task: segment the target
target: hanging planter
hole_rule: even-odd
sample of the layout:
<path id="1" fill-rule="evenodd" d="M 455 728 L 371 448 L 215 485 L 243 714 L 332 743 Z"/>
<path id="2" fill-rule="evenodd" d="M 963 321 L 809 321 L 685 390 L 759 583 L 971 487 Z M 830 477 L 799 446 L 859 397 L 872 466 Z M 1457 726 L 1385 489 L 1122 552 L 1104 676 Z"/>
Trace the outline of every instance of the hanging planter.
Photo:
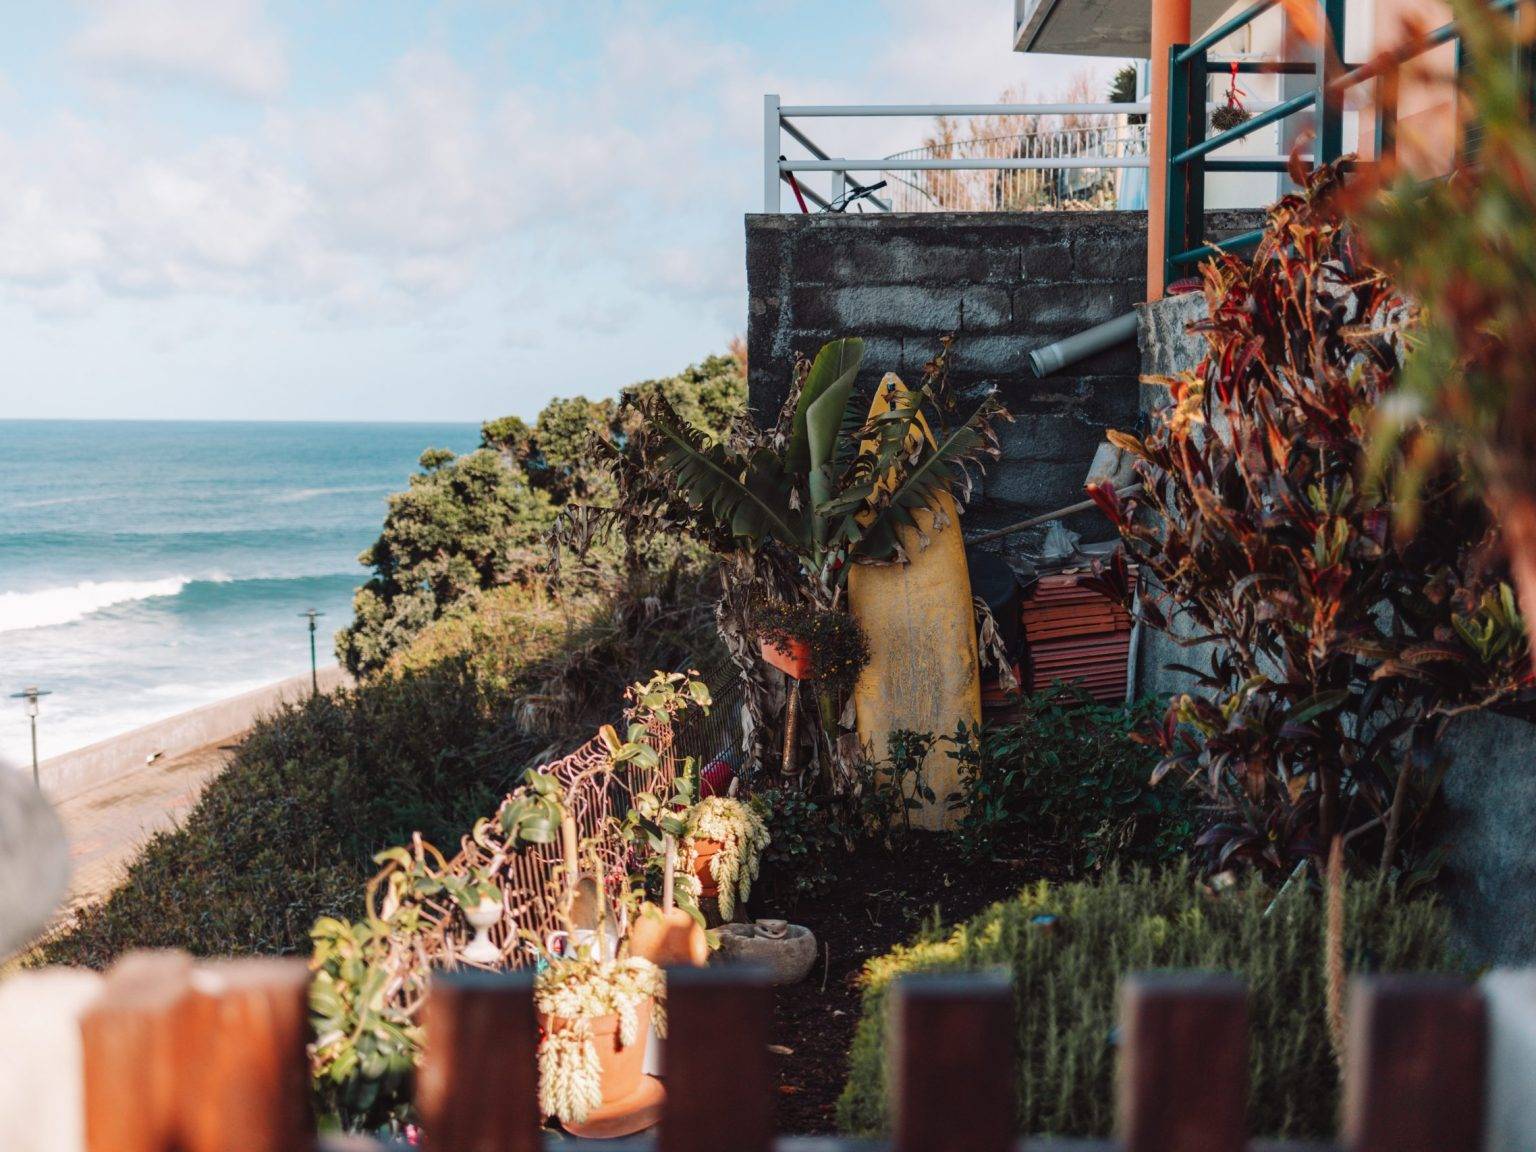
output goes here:
<path id="1" fill-rule="evenodd" d="M 1226 96 L 1226 104 L 1212 112 L 1211 125 L 1216 132 L 1224 132 L 1237 127 L 1251 119 L 1252 115 L 1243 104 L 1242 97 L 1247 93 L 1237 85 L 1238 62 L 1234 60 L 1230 62 L 1229 84 Z"/>
<path id="2" fill-rule="evenodd" d="M 771 640 L 764 638 L 759 640 L 762 658 L 767 664 L 795 680 L 804 680 L 812 678 L 813 669 L 810 646 L 806 640 L 798 637 L 787 636 L 779 640 Z"/>
<path id="3" fill-rule="evenodd" d="M 765 662 L 797 680 L 815 680 L 829 688 L 850 687 L 869 660 L 869 644 L 859 623 L 847 612 L 819 608 L 812 604 L 765 600 L 753 605 L 753 627 Z"/>

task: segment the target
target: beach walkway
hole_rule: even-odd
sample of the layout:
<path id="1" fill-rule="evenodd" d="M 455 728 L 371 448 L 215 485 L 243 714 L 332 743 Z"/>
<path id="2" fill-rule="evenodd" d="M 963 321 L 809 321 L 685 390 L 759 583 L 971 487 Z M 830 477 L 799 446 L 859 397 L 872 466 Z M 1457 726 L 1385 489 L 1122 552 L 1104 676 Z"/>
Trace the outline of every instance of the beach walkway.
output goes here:
<path id="1" fill-rule="evenodd" d="M 104 897 L 116 887 L 137 851 L 154 833 L 175 826 L 196 803 L 208 781 L 223 769 L 227 752 L 259 717 L 310 694 L 310 676 L 306 673 L 160 721 L 112 739 L 47 760 L 42 764 L 42 783 L 62 821 L 71 846 L 72 877 L 66 911 Z M 323 693 L 351 682 L 345 671 L 333 666 L 319 670 L 319 687 Z"/>
<path id="2" fill-rule="evenodd" d="M 131 770 L 54 803 L 70 842 L 72 870 L 69 893 L 64 912 L 102 898 L 115 889 L 136 852 L 154 833 L 175 826 L 197 800 L 207 782 L 222 770 L 230 742 L 221 741 L 192 748 Z"/>

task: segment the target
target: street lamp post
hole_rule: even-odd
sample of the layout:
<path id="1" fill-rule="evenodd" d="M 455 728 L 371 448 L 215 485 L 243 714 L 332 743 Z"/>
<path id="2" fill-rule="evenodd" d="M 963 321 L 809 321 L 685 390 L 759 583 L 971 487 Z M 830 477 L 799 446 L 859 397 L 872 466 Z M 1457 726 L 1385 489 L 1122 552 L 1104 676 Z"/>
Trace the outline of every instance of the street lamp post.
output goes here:
<path id="1" fill-rule="evenodd" d="M 40 780 L 37 733 L 37 720 L 39 713 L 39 699 L 52 693 L 50 691 L 42 690 L 35 686 L 30 686 L 19 692 L 11 694 L 10 698 L 23 700 L 27 715 L 30 723 L 32 762 L 35 786 L 40 789 Z"/>
<path id="2" fill-rule="evenodd" d="M 318 695 L 318 681 L 316 644 L 317 618 L 325 614 L 312 608 L 300 614 L 301 618 L 307 618 L 311 653 L 312 687 L 312 694 Z"/>

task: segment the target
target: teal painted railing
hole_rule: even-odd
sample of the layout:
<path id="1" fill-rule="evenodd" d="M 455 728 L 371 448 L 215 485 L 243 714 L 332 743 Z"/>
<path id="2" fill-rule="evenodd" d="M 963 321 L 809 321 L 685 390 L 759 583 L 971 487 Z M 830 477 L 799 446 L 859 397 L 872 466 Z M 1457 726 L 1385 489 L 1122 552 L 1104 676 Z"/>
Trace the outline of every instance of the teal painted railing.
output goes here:
<path id="1" fill-rule="evenodd" d="M 1168 145 L 1164 281 L 1170 283 L 1216 250 L 1204 242 L 1205 176 L 1213 172 L 1285 172 L 1288 161 L 1276 158 L 1209 158 L 1213 152 L 1287 118 L 1310 112 L 1318 126 L 1313 143 L 1313 163 L 1324 164 L 1339 158 L 1342 147 L 1342 114 L 1338 100 L 1327 98 L 1338 77 L 1337 56 L 1320 47 L 1314 62 L 1290 63 L 1247 61 L 1237 63 L 1239 74 L 1313 75 L 1315 82 L 1308 91 L 1286 99 L 1230 129 L 1207 137 L 1207 92 L 1211 49 L 1278 5 L 1279 0 L 1259 0 L 1190 44 L 1171 47 L 1168 100 Z M 1345 0 L 1320 0 L 1320 9 L 1334 45 L 1343 45 Z M 1222 240 L 1222 249 L 1239 250 L 1255 245 L 1262 233 L 1255 231 Z M 1219 63 L 1215 69 L 1226 73 L 1231 64 Z"/>
<path id="2" fill-rule="evenodd" d="M 1317 61 L 1302 63 L 1239 62 L 1238 72 L 1315 76 L 1313 88 L 1271 107 L 1230 130 L 1206 137 L 1206 96 L 1210 49 L 1275 6 L 1280 0 L 1260 0 L 1190 44 L 1172 46 L 1168 100 L 1168 144 L 1164 284 L 1191 272 L 1195 265 L 1218 249 L 1204 240 L 1204 198 L 1206 173 L 1284 171 L 1288 163 L 1283 159 L 1209 158 L 1211 153 L 1262 128 L 1309 111 L 1317 127 L 1313 147 L 1313 164 L 1325 164 L 1339 158 L 1342 148 L 1342 96 L 1349 89 L 1369 81 L 1380 80 L 1375 97 L 1375 157 L 1392 157 L 1396 144 L 1396 68 L 1408 60 L 1460 38 L 1455 22 L 1448 23 L 1356 67 L 1339 63 L 1344 37 L 1344 0 L 1318 0 L 1334 51 L 1319 48 Z M 1262 232 L 1254 231 L 1221 240 L 1221 250 L 1240 251 L 1257 244 Z M 1522 48 L 1520 64 L 1536 96 L 1536 48 Z M 1488 0 L 1491 11 L 1510 13 L 1518 7 L 1519 0 Z M 1476 150 L 1475 125 L 1462 143 L 1463 150 Z"/>

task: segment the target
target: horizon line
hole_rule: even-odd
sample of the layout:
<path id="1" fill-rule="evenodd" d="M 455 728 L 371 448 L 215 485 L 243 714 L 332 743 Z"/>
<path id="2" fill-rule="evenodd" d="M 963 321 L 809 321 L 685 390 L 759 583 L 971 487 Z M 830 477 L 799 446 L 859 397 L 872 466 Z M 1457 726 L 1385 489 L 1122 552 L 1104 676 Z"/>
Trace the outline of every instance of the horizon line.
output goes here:
<path id="1" fill-rule="evenodd" d="M 172 417 L 152 416 L 140 417 L 0 416 L 0 424 L 47 423 L 92 424 L 125 423 L 146 424 L 150 423 L 171 424 L 270 424 L 381 425 L 451 425 L 478 426 L 498 417 L 475 419 L 418 419 L 414 418 L 378 419 L 297 418 Z"/>

